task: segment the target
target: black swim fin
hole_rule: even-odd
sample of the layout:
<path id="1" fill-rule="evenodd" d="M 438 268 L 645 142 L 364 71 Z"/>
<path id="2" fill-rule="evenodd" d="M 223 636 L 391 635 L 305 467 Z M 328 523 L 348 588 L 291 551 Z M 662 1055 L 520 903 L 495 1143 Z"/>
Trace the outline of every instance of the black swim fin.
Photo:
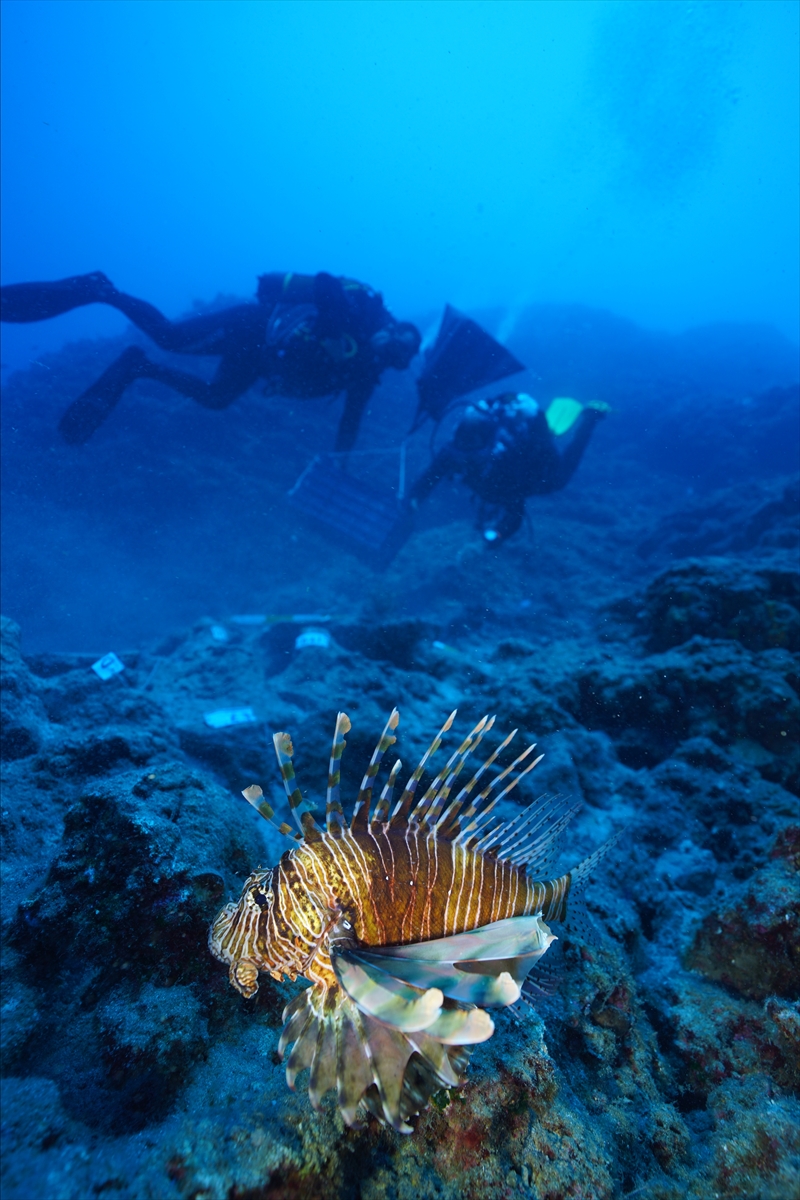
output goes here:
<path id="1" fill-rule="evenodd" d="M 418 428 L 428 416 L 439 422 L 453 400 L 505 377 L 525 370 L 525 366 L 472 319 L 466 317 L 448 305 L 445 311 L 435 344 L 427 351 L 422 372 L 417 381 L 419 403 L 411 432 Z"/>
<path id="2" fill-rule="evenodd" d="M 114 286 L 102 272 L 94 272 L 57 281 L 13 284 L 0 288 L 0 321 L 11 323 L 28 323 L 52 318 L 87 304 L 107 302 L 110 297 L 116 294 Z"/>
<path id="3" fill-rule="evenodd" d="M 78 445 L 85 443 L 112 412 L 127 387 L 144 373 L 149 363 L 141 347 L 131 346 L 102 374 L 98 380 L 70 405 L 59 422 L 59 430 L 64 440 L 69 444 Z"/>

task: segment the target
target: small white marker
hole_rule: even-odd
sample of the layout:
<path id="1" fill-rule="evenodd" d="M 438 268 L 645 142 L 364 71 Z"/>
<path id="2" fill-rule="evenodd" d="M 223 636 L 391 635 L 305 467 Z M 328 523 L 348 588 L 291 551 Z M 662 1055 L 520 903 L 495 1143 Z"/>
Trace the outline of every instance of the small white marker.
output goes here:
<path id="1" fill-rule="evenodd" d="M 223 626 L 218 624 L 215 624 L 210 627 L 210 631 L 212 639 L 218 642 L 223 643 L 228 641 L 229 637 L 227 629 Z"/>
<path id="2" fill-rule="evenodd" d="M 104 681 L 109 679 L 118 674 L 125 669 L 125 665 L 118 657 L 115 653 L 111 652 L 102 657 L 97 662 L 93 663 L 91 669 Z"/>
<path id="3" fill-rule="evenodd" d="M 295 648 L 299 650 L 309 647 L 329 648 L 331 639 L 330 634 L 324 630 L 315 630 L 311 629 L 303 632 L 295 639 Z"/>
<path id="4" fill-rule="evenodd" d="M 204 721 L 210 728 L 223 728 L 236 725 L 256 723 L 258 719 L 250 706 L 245 708 L 215 710 L 204 714 Z"/>

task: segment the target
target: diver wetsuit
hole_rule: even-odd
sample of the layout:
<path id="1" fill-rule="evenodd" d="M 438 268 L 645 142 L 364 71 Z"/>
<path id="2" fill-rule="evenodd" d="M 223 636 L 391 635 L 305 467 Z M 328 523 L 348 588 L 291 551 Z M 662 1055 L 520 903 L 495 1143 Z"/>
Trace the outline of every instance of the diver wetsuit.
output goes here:
<path id="1" fill-rule="evenodd" d="M 209 384 L 187 372 L 150 361 L 140 347 L 130 346 L 68 409 L 58 426 L 67 442 L 84 443 L 112 411 L 127 386 L 138 378 L 152 378 L 212 409 L 224 409 L 260 379 L 266 380 L 265 392 L 312 399 L 345 390 L 346 399 L 337 434 L 335 450 L 348 451 L 355 442 L 362 413 L 385 368 L 405 369 L 419 348 L 420 335 L 412 324 L 395 321 L 383 304 L 381 296 L 366 285 L 322 273 L 312 276 L 277 273 L 260 276 L 256 301 L 172 323 L 151 304 L 118 291 L 104 274 L 97 272 L 60 281 L 11 285 L 1 288 L 0 320 L 11 322 L 30 322 L 49 318 L 90 303 L 105 303 L 119 310 L 163 350 L 180 353 L 221 357 L 217 372 Z"/>
<path id="2" fill-rule="evenodd" d="M 531 397 L 509 393 L 478 402 L 467 409 L 451 440 L 437 455 L 411 489 L 410 500 L 415 508 L 445 478 L 459 477 L 480 501 L 478 525 L 487 541 L 503 541 L 515 533 L 522 523 L 527 496 L 549 494 L 566 486 L 578 466 L 598 419 L 603 416 L 603 409 L 586 406 L 578 419 L 565 450 L 560 450 L 543 411 Z"/>

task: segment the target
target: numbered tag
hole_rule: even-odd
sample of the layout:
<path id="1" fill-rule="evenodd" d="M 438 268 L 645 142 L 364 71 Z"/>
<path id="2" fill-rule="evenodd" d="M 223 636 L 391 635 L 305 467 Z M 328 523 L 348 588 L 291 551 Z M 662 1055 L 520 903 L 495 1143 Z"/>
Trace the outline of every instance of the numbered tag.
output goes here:
<path id="1" fill-rule="evenodd" d="M 257 718 L 251 707 L 244 708 L 225 709 L 204 713 L 204 721 L 210 728 L 223 728 L 237 725 L 257 723 Z"/>
<path id="2" fill-rule="evenodd" d="M 115 653 L 111 652 L 104 656 L 92 665 L 91 669 L 98 675 L 101 680 L 107 680 L 118 674 L 125 669 L 125 665 L 118 657 Z"/>
<path id="3" fill-rule="evenodd" d="M 306 630 L 297 637 L 295 641 L 295 647 L 297 650 L 309 647 L 313 647 L 328 648 L 331 640 L 330 635 L 327 631 L 321 630 Z"/>

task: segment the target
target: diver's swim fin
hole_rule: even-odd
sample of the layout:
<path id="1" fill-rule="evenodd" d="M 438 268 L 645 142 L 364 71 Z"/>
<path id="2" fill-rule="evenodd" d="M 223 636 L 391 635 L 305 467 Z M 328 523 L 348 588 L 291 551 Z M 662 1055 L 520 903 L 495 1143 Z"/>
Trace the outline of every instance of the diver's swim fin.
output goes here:
<path id="1" fill-rule="evenodd" d="M 567 397 L 559 397 L 554 399 L 548 407 L 545 414 L 549 429 L 556 436 L 563 435 L 571 429 L 583 411 L 584 406 L 577 400 Z"/>
<path id="2" fill-rule="evenodd" d="M 143 351 L 138 346 L 131 346 L 101 375 L 99 379 L 71 404 L 59 422 L 59 430 L 66 443 L 77 445 L 85 443 L 110 414 L 126 389 L 134 380 L 142 375 L 148 361 Z"/>
<path id="3" fill-rule="evenodd" d="M 57 281 L 13 284 L 0 288 L 0 321 L 11 323 L 28 323 L 52 318 L 87 304 L 107 302 L 110 297 L 116 294 L 114 286 L 102 272 L 94 272 Z"/>
<path id="4" fill-rule="evenodd" d="M 571 398 L 565 397 L 560 397 L 553 400 L 546 411 L 545 415 L 549 429 L 556 436 L 563 435 L 571 429 L 584 411 L 603 417 L 611 410 L 609 405 L 603 401 L 590 401 L 585 405 Z"/>
<path id="5" fill-rule="evenodd" d="M 440 421 L 452 401 L 477 389 L 524 370 L 524 365 L 473 320 L 466 317 L 448 305 L 435 343 L 426 354 L 423 370 L 417 381 L 419 404 L 411 431 L 417 429 L 427 417 Z"/>

